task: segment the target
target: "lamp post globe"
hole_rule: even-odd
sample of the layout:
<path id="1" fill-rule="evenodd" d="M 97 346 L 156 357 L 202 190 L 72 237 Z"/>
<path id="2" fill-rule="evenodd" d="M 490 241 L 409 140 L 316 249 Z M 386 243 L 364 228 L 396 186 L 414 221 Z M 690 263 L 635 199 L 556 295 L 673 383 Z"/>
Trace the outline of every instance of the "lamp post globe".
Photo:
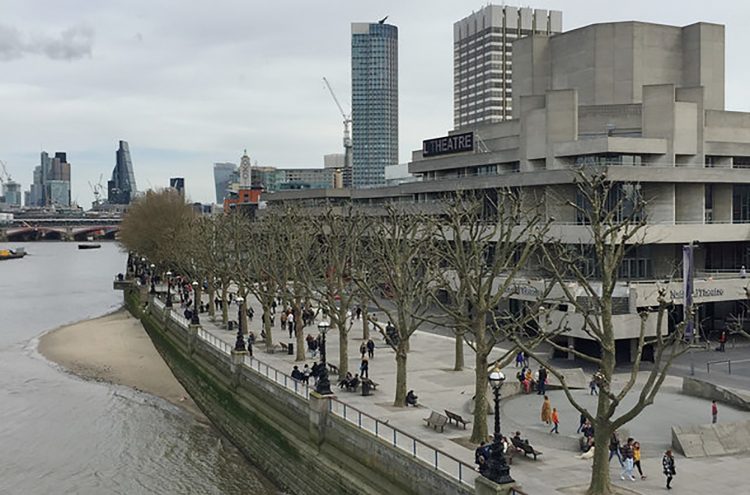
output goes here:
<path id="1" fill-rule="evenodd" d="M 166 274 L 167 278 L 167 296 L 165 306 L 170 308 L 172 307 L 171 288 L 172 282 L 171 278 L 172 276 L 172 272 L 167 270 Z"/>
<path id="2" fill-rule="evenodd" d="M 193 281 L 191 285 L 192 285 L 194 298 L 192 315 L 191 320 L 191 324 L 196 325 L 200 324 L 199 312 L 201 303 L 198 299 L 199 294 L 198 290 L 199 284 L 197 281 Z"/>
<path id="3" fill-rule="evenodd" d="M 330 323 L 324 320 L 323 320 L 318 323 L 318 328 L 320 333 L 321 339 L 320 345 L 321 359 L 320 367 L 321 367 L 316 385 L 316 392 L 322 395 L 332 395 L 326 363 L 326 334 L 330 327 Z"/>
<path id="4" fill-rule="evenodd" d="M 242 324 L 243 320 L 242 317 L 242 313 L 244 298 L 240 297 L 236 297 L 236 301 L 238 305 L 238 331 L 235 346 L 235 351 L 246 351 L 245 343 L 243 333 L 243 328 Z"/>
<path id="5" fill-rule="evenodd" d="M 494 400 L 494 417 L 495 421 L 493 442 L 490 448 L 490 452 L 488 462 L 488 469 L 485 476 L 496 483 L 501 484 L 512 483 L 515 481 L 509 476 L 510 469 L 505 460 L 502 443 L 502 438 L 500 428 L 500 412 L 499 408 L 500 396 L 500 390 L 505 380 L 505 376 L 497 363 L 490 371 L 488 375 L 488 381 L 493 390 Z"/>

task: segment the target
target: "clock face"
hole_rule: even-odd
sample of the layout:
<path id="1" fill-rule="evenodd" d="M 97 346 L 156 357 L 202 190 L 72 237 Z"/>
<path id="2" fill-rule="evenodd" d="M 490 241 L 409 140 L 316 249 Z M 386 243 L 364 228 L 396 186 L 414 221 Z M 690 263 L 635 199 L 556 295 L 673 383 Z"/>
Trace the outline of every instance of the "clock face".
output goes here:
<path id="1" fill-rule="evenodd" d="M 244 179 L 248 179 L 249 177 L 249 172 L 247 170 L 243 170 L 242 173 L 242 178 Z"/>

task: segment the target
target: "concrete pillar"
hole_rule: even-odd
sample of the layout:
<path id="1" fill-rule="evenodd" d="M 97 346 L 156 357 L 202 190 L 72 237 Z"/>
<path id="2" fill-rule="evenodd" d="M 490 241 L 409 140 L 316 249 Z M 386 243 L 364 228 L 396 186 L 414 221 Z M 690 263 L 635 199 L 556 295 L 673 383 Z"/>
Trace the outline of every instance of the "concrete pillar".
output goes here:
<path id="1" fill-rule="evenodd" d="M 238 351 L 233 349 L 231 352 L 231 363 L 230 367 L 232 375 L 231 382 L 231 386 L 236 389 L 239 385 L 240 380 L 241 366 L 244 361 L 244 357 L 248 355 L 247 351 Z"/>
<path id="2" fill-rule="evenodd" d="M 575 337 L 569 336 L 567 338 L 567 343 L 568 349 L 575 349 Z M 570 362 L 571 361 L 575 360 L 575 356 L 573 352 L 568 352 L 567 354 L 567 358 Z"/>
<path id="3" fill-rule="evenodd" d="M 190 324 L 188 327 L 188 336 L 187 340 L 188 350 L 189 354 L 193 355 L 195 348 L 195 343 L 197 339 L 198 331 L 201 327 L 198 325 Z"/>
<path id="4" fill-rule="evenodd" d="M 310 438 L 315 444 L 319 446 L 324 442 L 325 438 L 326 422 L 328 413 L 330 409 L 330 399 L 336 397 L 333 395 L 322 395 L 313 390 L 309 393 L 309 434 Z"/>
<path id="5" fill-rule="evenodd" d="M 490 480 L 483 476 L 477 476 L 475 483 L 475 495 L 510 495 L 513 489 L 517 485 L 514 483 L 498 484 Z"/>

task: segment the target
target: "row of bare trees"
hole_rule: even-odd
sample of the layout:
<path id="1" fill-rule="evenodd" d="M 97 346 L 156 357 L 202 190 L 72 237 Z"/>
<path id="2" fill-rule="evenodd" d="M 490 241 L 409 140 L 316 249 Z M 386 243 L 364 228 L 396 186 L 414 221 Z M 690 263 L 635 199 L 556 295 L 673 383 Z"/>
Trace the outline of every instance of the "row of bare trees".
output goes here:
<path id="1" fill-rule="evenodd" d="M 364 339 L 370 327 L 384 334 L 394 353 L 397 373 L 394 406 L 405 406 L 410 338 L 424 325 L 439 325 L 453 329 L 455 337 L 455 370 L 462 370 L 465 344 L 474 352 L 474 399 L 472 441 L 477 442 L 487 439 L 487 374 L 491 364 L 506 365 L 522 349 L 559 379 L 569 401 L 595 425 L 596 445 L 606 445 L 613 431 L 638 415 L 653 400 L 674 358 L 684 351 L 681 325 L 667 333 L 665 313 L 671 303 L 661 295 L 657 306 L 640 314 L 640 332 L 631 375 L 623 385 L 614 386 L 616 336 L 612 308 L 620 267 L 629 250 L 640 245 L 645 227 L 643 199 L 623 196 L 605 174 L 596 171 L 576 174 L 577 199 L 566 198 L 562 203 L 581 219 L 586 235 L 575 244 L 561 240 L 560 228 L 535 198 L 509 189 L 477 193 L 453 194 L 438 204 L 394 204 L 364 208 L 348 204 L 305 209 L 281 205 L 261 212 L 253 219 L 238 213 L 208 217 L 195 215 L 178 194 L 169 191 L 150 193 L 136 203 L 122 223 L 121 241 L 127 248 L 153 261 L 164 271 L 171 269 L 208 284 L 210 314 L 226 325 L 228 317 L 225 303 L 219 316 L 212 303 L 216 295 L 225 302 L 231 286 L 243 296 L 252 295 L 262 306 L 266 351 L 273 352 L 274 338 L 270 317 L 273 300 L 279 296 L 294 314 L 297 360 L 305 360 L 301 308 L 315 306 L 327 316 L 340 341 L 339 370 L 343 376 L 349 369 L 348 343 L 352 326 L 352 308 L 373 306 L 395 326 L 395 335 L 385 335 L 384 326 L 364 316 Z M 563 374 L 545 354 L 536 350 L 541 342 L 596 365 L 602 392 L 595 410 L 588 410 L 573 397 Z M 565 318 L 551 324 L 544 316 L 559 304 L 571 305 L 580 322 L 580 330 L 598 344 L 596 352 L 588 353 L 561 345 L 559 338 L 570 329 Z M 597 449 L 589 494 L 608 495 L 610 491 L 606 449 Z M 640 392 L 634 389 L 646 347 L 653 351 L 654 363 Z M 532 296 L 518 299 L 520 288 L 529 287 L 531 268 L 539 277 Z M 626 394 L 639 394 L 635 405 L 620 412 Z M 492 363 L 489 356 L 499 343 L 506 351 Z M 656 326 L 655 336 L 647 331 Z"/>

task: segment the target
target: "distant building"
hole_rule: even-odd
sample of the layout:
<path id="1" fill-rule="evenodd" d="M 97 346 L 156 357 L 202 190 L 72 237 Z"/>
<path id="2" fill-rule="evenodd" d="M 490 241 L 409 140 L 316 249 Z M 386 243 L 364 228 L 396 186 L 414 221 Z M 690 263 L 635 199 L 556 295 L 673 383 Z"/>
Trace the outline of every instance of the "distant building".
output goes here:
<path id="1" fill-rule="evenodd" d="M 382 22 L 376 23 L 351 23 L 352 112 L 353 157 L 352 184 L 353 188 L 370 187 L 384 184 L 384 172 L 386 165 L 398 164 L 398 27 Z"/>
<path id="2" fill-rule="evenodd" d="M 40 155 L 40 165 L 35 168 L 33 174 L 33 182 L 30 187 L 28 199 L 31 203 L 26 206 L 39 207 L 51 206 L 62 207 L 71 207 L 71 166 L 67 161 L 66 152 L 57 152 L 54 157 L 50 157 L 48 153 L 43 151 Z"/>
<path id="3" fill-rule="evenodd" d="M 222 204 L 230 189 L 231 184 L 239 182 L 239 171 L 237 166 L 235 163 L 227 162 L 215 162 L 213 168 L 216 198 L 216 204 Z"/>
<path id="4" fill-rule="evenodd" d="M 408 170 L 408 163 L 401 163 L 403 164 L 390 165 L 385 168 L 385 179 L 386 185 L 392 186 L 421 180 L 421 177 L 410 174 Z"/>
<path id="5" fill-rule="evenodd" d="M 22 189 L 21 185 L 17 182 L 10 180 L 3 183 L 2 191 L 2 195 L 4 198 L 4 203 L 8 206 L 16 206 L 20 207 L 22 204 Z"/>
<path id="6" fill-rule="evenodd" d="M 509 6 L 488 5 L 454 24 L 454 129 L 484 123 L 495 123 L 511 119 L 512 113 L 513 77 L 512 48 L 514 40 L 531 35 L 550 35 L 562 32 L 562 12 Z"/>
<path id="7" fill-rule="evenodd" d="M 135 198 L 137 190 L 134 176 L 134 172 L 128 143 L 121 140 L 116 154 L 116 164 L 113 170 L 111 180 L 107 183 L 108 195 L 108 202 L 111 204 L 122 204 L 127 205 Z"/>
<path id="8" fill-rule="evenodd" d="M 184 198 L 185 192 L 185 179 L 181 177 L 174 177 L 169 179 L 170 188 L 177 190 Z"/>

